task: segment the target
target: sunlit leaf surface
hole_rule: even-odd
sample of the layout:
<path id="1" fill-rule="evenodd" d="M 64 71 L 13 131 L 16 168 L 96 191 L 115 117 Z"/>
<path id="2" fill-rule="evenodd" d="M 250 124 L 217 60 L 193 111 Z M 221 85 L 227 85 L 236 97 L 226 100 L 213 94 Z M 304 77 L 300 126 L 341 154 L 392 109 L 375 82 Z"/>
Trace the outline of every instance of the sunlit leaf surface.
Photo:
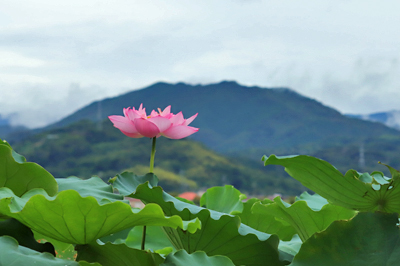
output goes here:
<path id="1" fill-rule="evenodd" d="M 29 191 L 20 198 L 12 194 L 12 191 L 7 188 L 0 188 L 0 199 L 0 211 L 8 216 L 16 219 L 28 226 L 33 230 L 41 234 L 60 241 L 73 244 L 84 244 L 89 243 L 101 237 L 138 225 L 150 225 L 180 227 L 194 232 L 200 225 L 199 221 L 187 222 L 183 222 L 179 216 L 165 217 L 161 208 L 155 204 L 149 204 L 141 210 L 131 208 L 130 205 L 120 201 L 111 202 L 100 204 L 96 198 L 92 197 L 82 197 L 76 190 L 66 190 L 62 191 L 53 197 L 49 197 L 44 190 L 38 189 Z"/>
<path id="2" fill-rule="evenodd" d="M 362 211 L 380 211 L 390 213 L 400 213 L 400 178 L 394 178 L 390 179 L 389 183 L 381 185 L 374 182 L 366 183 L 364 178 L 360 179 L 361 176 L 354 170 L 349 170 L 344 176 L 334 167 L 325 161 L 306 155 L 278 157 L 272 154 L 270 157 L 262 157 L 266 165 L 281 165 L 285 167 L 286 172 L 294 178 L 298 180 L 305 186 L 309 188 L 328 200 L 330 202 L 350 209 Z"/>
<path id="3" fill-rule="evenodd" d="M 202 196 L 200 201 L 200 205 L 209 209 L 224 213 L 230 213 L 234 211 L 241 212 L 243 209 L 243 204 L 242 200 L 246 198 L 246 196 L 232 186 L 231 185 L 227 185 L 223 187 L 213 187 L 207 190 Z"/>
<path id="4" fill-rule="evenodd" d="M 43 188 L 51 197 L 57 193 L 57 184 L 53 176 L 41 166 L 35 163 L 30 162 L 26 162 L 24 158 L 13 151 L 10 145 L 0 139 L 0 187 L 9 187 L 17 196 L 21 196 L 28 191 L 35 188 Z"/>

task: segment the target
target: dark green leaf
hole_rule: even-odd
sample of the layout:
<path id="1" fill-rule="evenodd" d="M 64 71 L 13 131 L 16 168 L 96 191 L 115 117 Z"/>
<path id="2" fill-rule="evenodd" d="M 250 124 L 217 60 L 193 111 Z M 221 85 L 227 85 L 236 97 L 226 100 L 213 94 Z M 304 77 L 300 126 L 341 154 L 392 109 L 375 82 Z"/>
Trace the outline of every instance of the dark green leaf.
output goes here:
<path id="1" fill-rule="evenodd" d="M 298 253 L 295 257 L 291 266 L 338 266 L 357 266 L 374 265 L 378 266 L 385 265 L 398 265 L 400 260 L 400 239 L 399 230 L 397 226 L 398 218 L 397 214 L 373 213 L 359 213 L 356 217 L 349 221 L 334 221 L 325 231 L 316 234 L 307 240 L 302 246 Z"/>
<path id="2" fill-rule="evenodd" d="M 39 252 L 47 252 L 53 254 L 55 257 L 55 249 L 51 243 L 46 243 L 42 244 L 37 242 L 31 229 L 23 224 L 17 220 L 13 219 L 7 219 L 3 221 L 0 221 L 0 236 L 4 236 L 7 235 L 12 237 L 17 240 L 20 246 L 23 246 Z"/>
<path id="3" fill-rule="evenodd" d="M 17 240 L 9 236 L 2 236 L 0 239 L 0 265 L 31 265 L 66 266 L 78 266 L 79 264 L 74 261 L 70 261 L 56 258 L 51 254 L 46 252 L 42 253 L 36 251 L 22 246 L 19 246 Z"/>
<path id="4" fill-rule="evenodd" d="M 164 260 L 159 254 L 141 250 L 130 248 L 124 244 L 113 244 L 109 242 L 105 244 L 99 244 L 95 242 L 89 244 L 81 245 L 77 245 L 76 247 L 78 254 L 77 261 L 84 260 L 90 262 L 97 262 L 104 266 L 129 266 L 133 265 L 138 266 L 157 266 L 161 264 Z"/>

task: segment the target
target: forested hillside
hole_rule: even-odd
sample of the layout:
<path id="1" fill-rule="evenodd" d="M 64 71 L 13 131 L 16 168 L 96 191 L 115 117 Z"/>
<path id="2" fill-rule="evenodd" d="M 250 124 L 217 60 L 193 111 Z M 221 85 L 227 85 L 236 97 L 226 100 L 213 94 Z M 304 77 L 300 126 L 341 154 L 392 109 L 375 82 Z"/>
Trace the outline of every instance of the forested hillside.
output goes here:
<path id="1" fill-rule="evenodd" d="M 96 124 L 86 119 L 68 126 L 48 131 L 27 138 L 23 141 L 13 144 L 14 149 L 25 156 L 30 161 L 37 162 L 57 177 L 77 176 L 83 178 L 87 178 L 96 175 L 106 180 L 125 170 L 129 170 L 139 174 L 144 174 L 148 172 L 151 143 L 150 139 L 145 138 L 137 139 L 128 138 L 117 129 L 113 127 L 111 122 L 107 120 L 100 124 Z M 179 192 L 187 190 L 194 190 L 203 189 L 217 185 L 231 184 L 242 191 L 246 191 L 252 194 L 266 195 L 276 193 L 281 193 L 292 195 L 301 193 L 304 189 L 298 182 L 284 175 L 279 167 L 264 167 L 260 160 L 256 161 L 246 159 L 240 160 L 225 157 L 210 150 L 201 143 L 186 139 L 182 140 L 172 140 L 160 137 L 157 142 L 155 173 L 161 179 L 160 183 L 166 190 Z"/>

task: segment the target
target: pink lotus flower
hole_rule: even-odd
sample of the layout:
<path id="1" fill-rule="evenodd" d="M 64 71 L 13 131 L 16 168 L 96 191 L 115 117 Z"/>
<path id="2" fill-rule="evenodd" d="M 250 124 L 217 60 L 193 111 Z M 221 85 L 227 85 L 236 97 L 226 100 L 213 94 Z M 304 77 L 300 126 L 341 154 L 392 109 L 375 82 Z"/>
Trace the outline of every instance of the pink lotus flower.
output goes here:
<path id="1" fill-rule="evenodd" d="M 146 137 L 150 138 L 162 136 L 172 139 L 179 139 L 184 138 L 198 131 L 198 128 L 187 126 L 197 117 L 197 113 L 188 119 L 184 119 L 182 112 L 176 114 L 170 113 L 171 106 L 166 107 L 164 110 L 158 109 L 158 113 L 153 109 L 148 117 L 142 103 L 137 111 L 134 107 L 123 109 L 124 116 L 114 115 L 108 117 L 116 128 L 120 129 L 122 133 L 129 137 L 136 138 Z"/>

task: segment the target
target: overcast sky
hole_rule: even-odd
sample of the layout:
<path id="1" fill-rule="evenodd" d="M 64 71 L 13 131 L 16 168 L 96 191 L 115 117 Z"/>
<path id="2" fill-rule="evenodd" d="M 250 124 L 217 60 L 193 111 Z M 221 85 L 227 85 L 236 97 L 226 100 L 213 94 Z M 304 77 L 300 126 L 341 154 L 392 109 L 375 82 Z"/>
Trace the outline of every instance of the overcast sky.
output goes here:
<path id="1" fill-rule="evenodd" d="M 0 0 L 0 115 L 10 117 L 14 123 L 19 123 L 32 127 L 42 126 L 60 119 L 93 101 L 141 88 L 159 81 L 198 84 L 214 83 L 224 80 L 235 80 L 241 84 L 268 87 L 288 87 L 304 95 L 315 99 L 344 113 L 358 113 L 363 114 L 400 108 L 400 2 L 391 0 L 372 1 L 368 0 L 311 0 L 305 1 L 285 0 L 273 1 L 239 0 L 168 1 L 100 0 L 72 0 L 66 1 L 34 0 Z"/>

